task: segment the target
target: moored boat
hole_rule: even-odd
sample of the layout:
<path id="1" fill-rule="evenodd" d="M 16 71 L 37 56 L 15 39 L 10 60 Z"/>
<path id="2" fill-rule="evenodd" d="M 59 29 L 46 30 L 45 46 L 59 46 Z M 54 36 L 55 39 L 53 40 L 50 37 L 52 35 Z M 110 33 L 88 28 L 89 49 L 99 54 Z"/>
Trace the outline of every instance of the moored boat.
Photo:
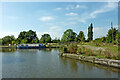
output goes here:
<path id="1" fill-rule="evenodd" d="M 21 49 L 35 49 L 39 48 L 43 48 L 47 47 L 43 44 L 20 44 L 16 46 L 18 47 L 16 48 Z"/>

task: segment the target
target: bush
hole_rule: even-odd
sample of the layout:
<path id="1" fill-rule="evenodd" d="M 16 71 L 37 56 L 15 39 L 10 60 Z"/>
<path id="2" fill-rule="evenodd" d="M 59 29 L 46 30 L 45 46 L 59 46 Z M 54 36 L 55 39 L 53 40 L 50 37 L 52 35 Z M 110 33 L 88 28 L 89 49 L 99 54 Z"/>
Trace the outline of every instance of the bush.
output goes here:
<path id="1" fill-rule="evenodd" d="M 80 54 L 82 54 L 82 48 L 78 47 L 77 49 L 77 53 Z"/>
<path id="2" fill-rule="evenodd" d="M 72 42 L 69 46 L 68 44 L 68 49 L 70 53 L 72 53 L 76 54 L 77 52 L 77 47 L 78 49 L 77 44 L 73 43 Z"/>
<path id="3" fill-rule="evenodd" d="M 67 53 L 68 51 L 66 46 L 62 45 L 61 44 L 60 49 L 61 53 Z"/>

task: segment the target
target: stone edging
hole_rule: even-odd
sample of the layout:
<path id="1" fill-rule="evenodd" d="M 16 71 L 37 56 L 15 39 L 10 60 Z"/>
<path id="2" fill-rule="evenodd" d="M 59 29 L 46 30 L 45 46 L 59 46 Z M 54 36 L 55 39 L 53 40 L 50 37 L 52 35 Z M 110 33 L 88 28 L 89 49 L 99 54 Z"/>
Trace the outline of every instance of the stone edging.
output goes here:
<path id="1" fill-rule="evenodd" d="M 90 57 L 86 56 L 80 55 L 65 53 L 60 53 L 60 56 L 66 57 L 79 60 L 93 63 L 98 64 L 109 66 L 113 67 L 120 68 L 120 60 L 119 60 L 105 59 L 93 57 L 94 56 L 88 56 Z"/>

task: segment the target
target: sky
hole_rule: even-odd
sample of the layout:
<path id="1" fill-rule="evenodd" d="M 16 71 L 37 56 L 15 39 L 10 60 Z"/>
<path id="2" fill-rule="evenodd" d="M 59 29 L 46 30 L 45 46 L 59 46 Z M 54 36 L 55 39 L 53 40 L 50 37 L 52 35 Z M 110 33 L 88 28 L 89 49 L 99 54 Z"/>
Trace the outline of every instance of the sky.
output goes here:
<path id="1" fill-rule="evenodd" d="M 38 39 L 42 37 L 40 36 L 46 33 L 50 34 L 53 39 L 57 37 L 57 38 L 61 38 L 65 30 L 70 29 L 74 29 L 72 30 L 78 34 L 79 34 L 80 31 L 83 31 L 85 35 L 85 36 L 87 39 L 88 27 L 92 22 L 93 26 L 93 35 L 94 39 L 97 38 L 102 37 L 107 35 L 108 29 L 112 28 L 111 27 L 111 21 L 113 24 L 113 26 L 117 28 L 118 26 L 118 3 L 116 2 L 2 2 L 2 25 L 1 29 L 0 38 L 1 38 L 8 35 L 13 35 L 17 38 L 20 32 L 22 31 L 26 31 L 31 30 L 36 31 Z"/>

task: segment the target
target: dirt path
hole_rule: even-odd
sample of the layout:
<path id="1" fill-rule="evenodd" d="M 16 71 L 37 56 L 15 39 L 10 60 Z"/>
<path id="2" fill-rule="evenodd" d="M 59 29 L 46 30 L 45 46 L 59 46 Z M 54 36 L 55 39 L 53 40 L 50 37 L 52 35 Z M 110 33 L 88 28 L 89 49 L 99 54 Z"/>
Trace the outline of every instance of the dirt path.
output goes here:
<path id="1" fill-rule="evenodd" d="M 86 48 L 93 50 L 100 50 L 105 51 L 106 49 L 106 48 L 93 46 L 89 45 L 78 45 L 78 48 L 80 46 L 84 46 Z"/>

